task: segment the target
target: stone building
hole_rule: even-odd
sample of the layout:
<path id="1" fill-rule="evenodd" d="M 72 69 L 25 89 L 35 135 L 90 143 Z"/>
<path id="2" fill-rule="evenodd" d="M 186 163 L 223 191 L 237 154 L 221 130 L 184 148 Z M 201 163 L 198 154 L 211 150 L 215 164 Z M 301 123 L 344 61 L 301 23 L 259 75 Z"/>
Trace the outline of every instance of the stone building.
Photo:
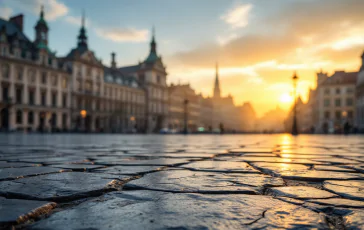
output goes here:
<path id="1" fill-rule="evenodd" d="M 126 75 L 130 75 L 137 79 L 140 85 L 145 91 L 145 104 L 146 108 L 145 113 L 146 116 L 145 131 L 149 133 L 152 132 L 157 132 L 163 128 L 167 128 L 168 120 L 168 96 L 167 75 L 166 68 L 163 63 L 161 56 L 158 56 L 157 49 L 157 44 L 155 40 L 154 28 L 152 38 L 150 45 L 150 50 L 149 54 L 145 60 L 141 62 L 136 65 L 123 67 L 119 68 L 122 73 Z"/>
<path id="2" fill-rule="evenodd" d="M 213 129 L 219 129 L 221 125 L 226 131 L 238 131 L 242 130 L 242 119 L 239 108 L 235 106 L 233 97 L 230 94 L 226 97 L 222 97 L 221 94 L 219 75 L 218 66 L 216 63 L 216 68 L 215 81 L 214 85 L 212 101 L 214 110 L 213 115 Z"/>
<path id="3" fill-rule="evenodd" d="M 362 63 L 362 64 L 358 74 L 356 88 L 356 102 L 357 100 L 356 109 L 356 114 L 357 128 L 358 128 L 360 132 L 364 132 L 364 52 L 362 56 L 361 55 Z"/>
<path id="4" fill-rule="evenodd" d="M 71 130 L 91 132 L 101 129 L 105 124 L 105 120 L 101 117 L 105 116 L 105 104 L 102 100 L 102 96 L 105 92 L 103 75 L 104 77 L 103 66 L 100 60 L 97 59 L 94 53 L 89 49 L 85 25 L 85 20 L 82 16 L 82 23 L 79 34 L 77 38 L 77 45 L 66 56 L 59 59 L 61 63 L 65 66 L 71 77 L 70 87 L 71 99 L 72 97 L 70 110 L 71 118 Z"/>
<path id="5" fill-rule="evenodd" d="M 67 129 L 70 127 L 70 76 L 63 65 L 59 61 L 48 45 L 48 33 L 49 29 L 46 21 L 44 17 L 43 7 L 40 12 L 40 16 L 35 26 L 35 37 L 34 42 L 25 35 L 23 31 L 23 14 L 11 18 L 7 21 L 0 18 L 0 66 L 1 70 L 0 79 L 1 83 L 0 92 L 0 125 L 2 130 L 24 130 L 33 131 L 37 130 L 44 131 Z"/>
<path id="6" fill-rule="evenodd" d="M 159 131 L 166 121 L 168 109 L 168 94 L 166 88 L 166 72 L 161 58 L 157 55 L 155 38 L 153 34 L 150 54 L 144 62 L 132 67 L 117 68 L 114 53 L 110 67 L 104 66 L 89 47 L 84 15 L 82 18 L 82 22 L 76 45 L 65 57 L 56 57 L 55 52 L 51 51 L 48 45 L 48 25 L 44 17 L 44 11 L 42 7 L 39 20 L 35 26 L 35 38 L 33 43 L 23 32 L 23 15 L 19 15 L 7 20 L 0 19 L 0 126 L 2 130 L 55 131 L 110 132 L 130 132 Z"/>
<path id="7" fill-rule="evenodd" d="M 169 111 L 168 118 L 169 124 L 168 126 L 169 128 L 178 132 L 183 132 L 185 124 L 185 119 L 187 119 L 187 127 L 189 132 L 196 132 L 200 126 L 200 121 L 201 105 L 200 96 L 196 94 L 189 84 L 182 84 L 176 85 L 172 84 L 168 87 L 169 97 Z"/>
<path id="8" fill-rule="evenodd" d="M 318 83 L 315 108 L 317 116 L 315 127 L 318 132 L 328 133 L 341 132 L 346 122 L 348 122 L 352 127 L 356 125 L 356 99 L 355 94 L 358 72 L 353 72 L 337 71 L 331 76 L 325 75 L 322 73 L 319 74 L 317 79 Z"/>
<path id="9" fill-rule="evenodd" d="M 109 124 L 107 128 L 113 132 L 143 132 L 145 129 L 145 113 L 146 107 L 145 98 L 145 94 L 144 90 L 133 76 L 123 74 L 116 66 L 115 53 L 112 53 L 112 58 L 111 67 L 104 67 L 104 72 L 105 76 L 104 81 L 104 98 L 103 102 L 106 106 L 105 110 L 106 114 L 105 118 Z"/>

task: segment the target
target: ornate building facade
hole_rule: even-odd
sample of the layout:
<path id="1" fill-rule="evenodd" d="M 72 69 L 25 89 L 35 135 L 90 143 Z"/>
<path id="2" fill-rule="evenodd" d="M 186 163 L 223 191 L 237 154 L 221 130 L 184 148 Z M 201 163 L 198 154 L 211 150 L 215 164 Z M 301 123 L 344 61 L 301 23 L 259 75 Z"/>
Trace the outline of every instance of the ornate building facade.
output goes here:
<path id="1" fill-rule="evenodd" d="M 23 15 L 14 16 L 8 21 L 0 19 L 0 64 L 1 72 L 0 79 L 1 83 L 0 92 L 0 125 L 2 130 L 26 130 L 30 131 L 41 130 L 39 131 L 69 129 L 70 125 L 70 115 L 69 111 L 71 98 L 70 91 L 70 76 L 65 67 L 63 67 L 55 55 L 48 46 L 48 26 L 44 16 L 44 9 L 41 10 L 39 19 L 34 28 L 35 30 L 35 38 L 33 42 L 23 33 Z"/>
<path id="2" fill-rule="evenodd" d="M 150 50 L 149 54 L 145 60 L 141 62 L 136 65 L 123 67 L 119 68 L 119 69 L 123 74 L 133 76 L 137 80 L 141 87 L 145 92 L 145 123 L 144 128 L 146 132 L 157 132 L 161 129 L 167 127 L 168 121 L 168 96 L 167 75 L 166 68 L 163 63 L 162 57 L 158 55 L 157 50 L 157 44 L 155 40 L 155 33 L 153 28 L 153 32 L 152 39 L 150 45 Z"/>
<path id="3" fill-rule="evenodd" d="M 153 33 L 150 52 L 145 61 L 135 66 L 130 67 L 117 67 L 114 52 L 110 66 L 106 66 L 98 59 L 93 51 L 89 47 L 84 15 L 77 41 L 77 45 L 64 57 L 57 57 L 48 46 L 48 25 L 44 17 L 44 11 L 42 7 L 39 19 L 35 27 L 35 37 L 33 42 L 23 32 L 23 15 L 19 15 L 7 20 L 0 19 L 0 83 L 0 126 L 2 130 L 55 131 L 110 132 L 152 132 L 166 126 L 168 99 L 166 80 L 167 73 L 161 57 L 157 55 L 157 45 Z"/>

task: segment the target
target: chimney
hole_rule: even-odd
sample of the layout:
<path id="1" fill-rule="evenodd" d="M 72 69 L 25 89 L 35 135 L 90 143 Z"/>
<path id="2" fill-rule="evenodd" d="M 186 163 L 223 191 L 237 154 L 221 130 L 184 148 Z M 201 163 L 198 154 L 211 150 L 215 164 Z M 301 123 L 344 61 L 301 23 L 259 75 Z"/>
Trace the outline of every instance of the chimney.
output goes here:
<path id="1" fill-rule="evenodd" d="M 111 66 L 112 68 L 116 68 L 116 64 L 115 57 L 116 54 L 114 53 L 115 52 L 111 53 Z"/>
<path id="2" fill-rule="evenodd" d="M 18 28 L 22 33 L 23 31 L 23 14 L 20 14 L 16 16 L 10 18 L 9 21 L 18 27 Z"/>

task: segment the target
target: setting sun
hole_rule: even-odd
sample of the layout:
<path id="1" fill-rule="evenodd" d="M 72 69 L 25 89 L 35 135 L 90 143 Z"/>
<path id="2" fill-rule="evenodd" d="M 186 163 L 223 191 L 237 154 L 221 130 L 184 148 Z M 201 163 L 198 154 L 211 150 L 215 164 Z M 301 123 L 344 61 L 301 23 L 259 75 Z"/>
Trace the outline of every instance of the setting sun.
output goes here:
<path id="1" fill-rule="evenodd" d="M 281 103 L 289 103 L 293 102 L 292 96 L 287 93 L 281 95 L 279 100 L 280 100 Z"/>

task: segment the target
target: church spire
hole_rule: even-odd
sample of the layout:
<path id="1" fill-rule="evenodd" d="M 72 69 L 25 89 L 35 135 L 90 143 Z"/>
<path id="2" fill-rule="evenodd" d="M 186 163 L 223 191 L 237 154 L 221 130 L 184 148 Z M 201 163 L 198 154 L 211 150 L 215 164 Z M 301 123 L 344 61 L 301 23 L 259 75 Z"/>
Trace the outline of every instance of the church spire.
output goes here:
<path id="1" fill-rule="evenodd" d="M 149 63 L 153 63 L 159 59 L 159 58 L 157 54 L 157 46 L 155 38 L 155 29 L 153 25 L 152 32 L 152 36 L 150 44 L 150 52 L 148 56 L 145 61 L 145 62 Z"/>
<path id="2" fill-rule="evenodd" d="M 155 33 L 155 28 L 153 25 L 152 32 L 152 39 L 150 44 L 151 46 L 151 51 L 149 52 L 153 53 L 152 52 L 156 54 L 156 48 Z"/>
<path id="3" fill-rule="evenodd" d="M 40 19 L 44 19 L 44 5 L 41 5 L 40 18 Z"/>
<path id="4" fill-rule="evenodd" d="M 215 81 L 214 88 L 213 97 L 216 98 L 220 98 L 221 94 L 220 89 L 219 76 L 218 63 L 216 63 L 216 72 Z"/>
<path id="5" fill-rule="evenodd" d="M 83 10 L 81 22 L 81 26 L 80 33 L 78 37 L 78 48 L 83 48 L 87 49 L 88 45 L 87 44 L 87 38 L 85 24 L 85 11 Z"/>

